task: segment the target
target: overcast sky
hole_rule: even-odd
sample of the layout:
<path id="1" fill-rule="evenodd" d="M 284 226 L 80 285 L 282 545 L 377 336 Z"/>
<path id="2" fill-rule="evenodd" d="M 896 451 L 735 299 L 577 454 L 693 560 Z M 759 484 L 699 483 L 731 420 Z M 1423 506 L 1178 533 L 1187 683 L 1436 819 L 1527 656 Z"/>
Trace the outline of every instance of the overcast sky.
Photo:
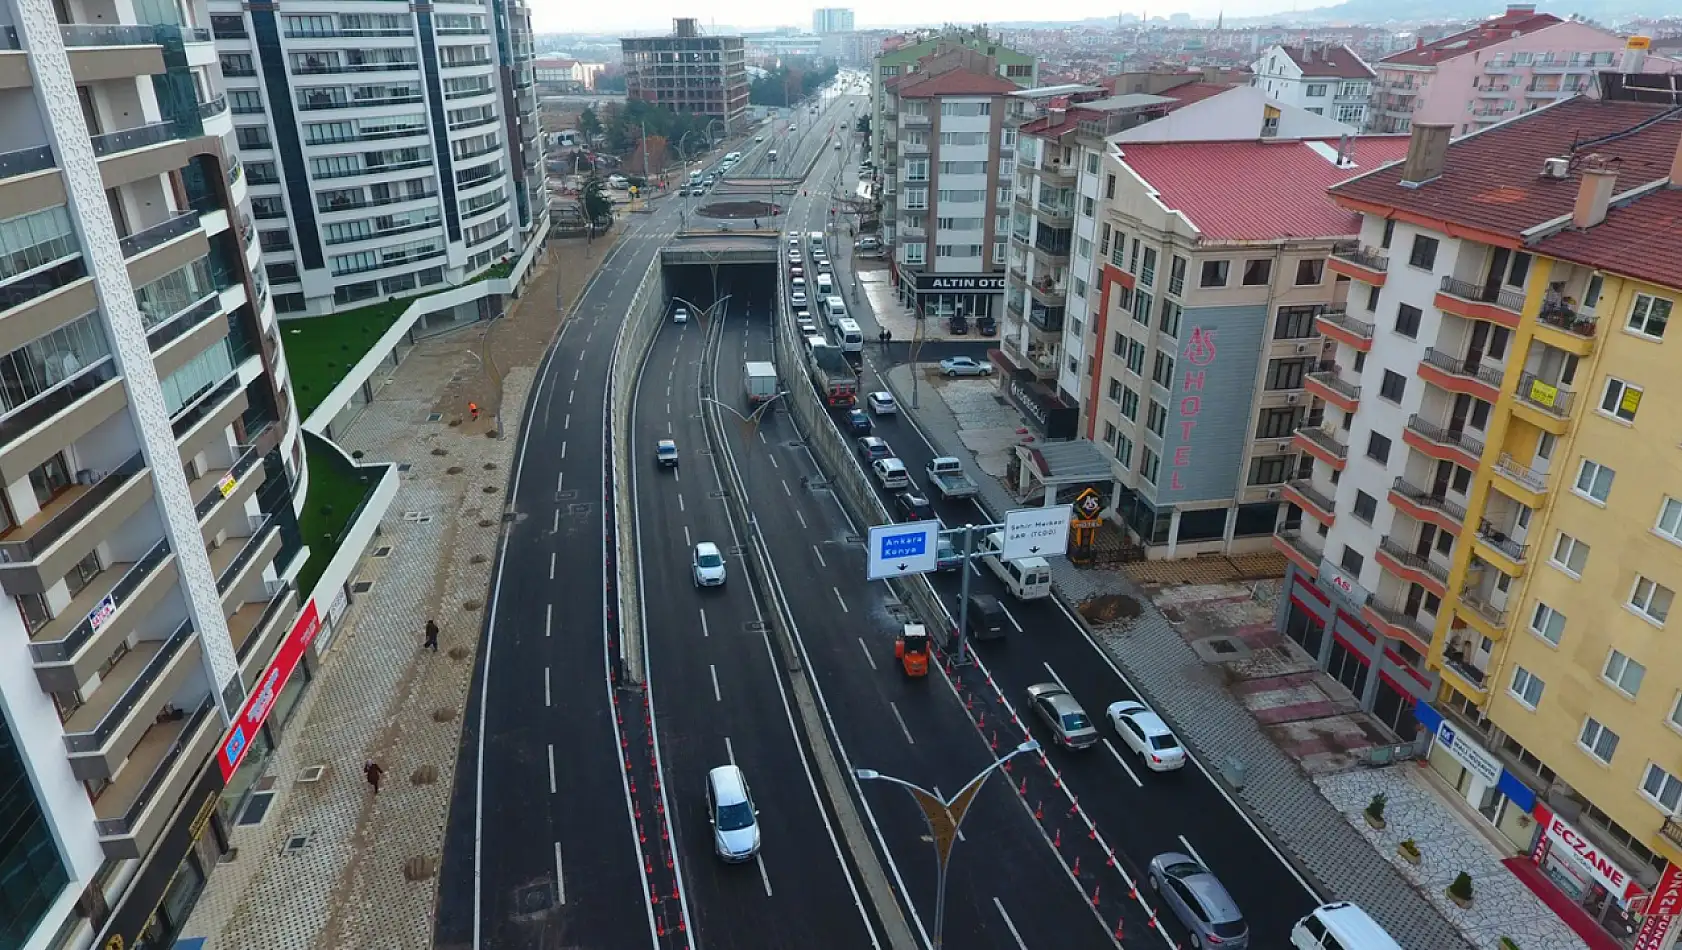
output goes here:
<path id="1" fill-rule="evenodd" d="M 633 5 L 546 0 L 531 4 L 535 28 L 540 32 L 583 32 L 642 33 L 667 32 L 672 17 L 699 16 L 703 21 L 749 28 L 788 26 L 810 27 L 813 5 L 798 6 L 775 0 L 728 0 L 722 3 L 699 4 L 692 0 L 644 0 Z M 1124 10 L 1140 15 L 1163 16 L 1183 11 L 1199 17 L 1212 17 L 1223 10 L 1229 15 L 1256 15 L 1324 5 L 1331 0 L 1170 0 L 1166 5 L 1141 4 L 1132 8 L 1079 0 L 1050 10 L 1013 0 L 966 0 L 913 6 L 891 0 L 866 0 L 854 4 L 835 3 L 852 8 L 859 28 L 940 22 L 946 16 L 968 23 L 1019 20 L 1039 14 L 1066 20 L 1113 16 Z"/>

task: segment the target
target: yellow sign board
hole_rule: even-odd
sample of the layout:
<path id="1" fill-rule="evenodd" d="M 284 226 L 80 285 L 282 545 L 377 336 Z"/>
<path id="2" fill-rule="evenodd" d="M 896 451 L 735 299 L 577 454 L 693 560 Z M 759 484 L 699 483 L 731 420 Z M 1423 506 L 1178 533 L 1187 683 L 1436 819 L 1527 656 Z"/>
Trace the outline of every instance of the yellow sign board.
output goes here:
<path id="1" fill-rule="evenodd" d="M 227 498 L 233 493 L 239 481 L 231 475 L 228 475 L 218 483 L 218 488 L 223 498 Z"/>
<path id="2" fill-rule="evenodd" d="M 1634 388 L 1626 386 L 1619 406 L 1620 412 L 1627 413 L 1632 416 L 1638 411 L 1641 399 L 1642 391 Z"/>
<path id="3" fill-rule="evenodd" d="M 1544 383 L 1539 380 L 1533 380 L 1530 387 L 1529 398 L 1534 402 L 1550 408 L 1554 407 L 1558 398 L 1558 388 L 1554 386 Z"/>
<path id="4" fill-rule="evenodd" d="M 1646 50 L 1650 48 L 1652 38 L 1644 36 L 1637 35 L 1628 37 L 1626 41 L 1626 49 L 1633 50 Z"/>

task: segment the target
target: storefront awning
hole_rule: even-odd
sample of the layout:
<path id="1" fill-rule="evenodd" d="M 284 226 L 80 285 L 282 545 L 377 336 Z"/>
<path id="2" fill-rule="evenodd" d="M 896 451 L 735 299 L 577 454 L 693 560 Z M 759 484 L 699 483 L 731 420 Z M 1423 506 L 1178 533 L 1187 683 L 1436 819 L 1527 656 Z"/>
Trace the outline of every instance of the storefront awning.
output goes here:
<path id="1" fill-rule="evenodd" d="M 1048 443 L 1020 447 L 1035 468 L 1033 479 L 1049 487 L 1109 481 L 1113 478 L 1107 454 L 1097 448 L 1093 442 L 1082 439 L 1063 442 Z"/>

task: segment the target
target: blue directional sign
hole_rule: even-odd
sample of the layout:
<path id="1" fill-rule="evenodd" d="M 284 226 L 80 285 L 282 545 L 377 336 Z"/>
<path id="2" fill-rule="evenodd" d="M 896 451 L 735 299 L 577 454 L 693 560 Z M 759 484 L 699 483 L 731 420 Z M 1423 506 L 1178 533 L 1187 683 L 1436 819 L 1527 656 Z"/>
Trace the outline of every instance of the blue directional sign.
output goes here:
<path id="1" fill-rule="evenodd" d="M 938 535 L 941 527 L 938 522 L 932 520 L 905 524 L 890 524 L 871 527 L 869 535 L 867 577 L 871 580 L 875 580 L 936 571 L 938 567 Z"/>

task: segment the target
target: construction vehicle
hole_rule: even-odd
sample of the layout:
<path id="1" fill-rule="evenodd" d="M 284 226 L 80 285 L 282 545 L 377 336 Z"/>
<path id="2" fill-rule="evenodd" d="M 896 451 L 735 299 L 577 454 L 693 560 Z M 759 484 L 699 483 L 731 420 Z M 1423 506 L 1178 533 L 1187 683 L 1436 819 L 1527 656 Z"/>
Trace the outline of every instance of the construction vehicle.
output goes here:
<path id="1" fill-rule="evenodd" d="M 931 644 L 927 633 L 923 625 L 907 623 L 903 625 L 901 634 L 895 640 L 895 656 L 900 662 L 906 676 L 914 678 L 926 677 L 928 673 Z"/>

